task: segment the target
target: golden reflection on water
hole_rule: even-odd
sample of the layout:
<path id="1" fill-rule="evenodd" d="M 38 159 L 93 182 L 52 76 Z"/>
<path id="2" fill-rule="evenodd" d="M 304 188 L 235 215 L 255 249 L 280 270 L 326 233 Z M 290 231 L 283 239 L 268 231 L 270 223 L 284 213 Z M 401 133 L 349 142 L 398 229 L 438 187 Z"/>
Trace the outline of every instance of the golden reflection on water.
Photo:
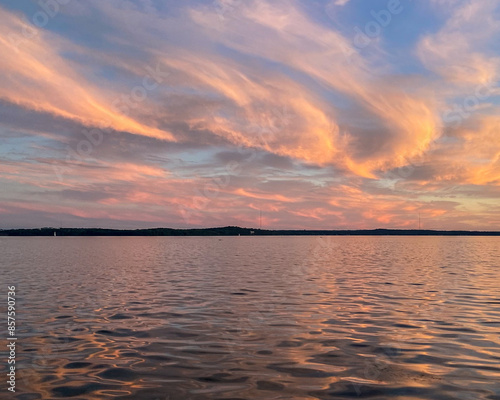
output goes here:
<path id="1" fill-rule="evenodd" d="M 40 398 L 204 399 L 322 399 L 351 398 L 439 399 L 452 398 L 456 392 L 474 399 L 492 399 L 500 395 L 498 384 L 500 376 L 500 305 L 499 240 L 495 238 L 425 237 L 337 237 L 326 240 L 314 237 L 251 237 L 245 238 L 62 238 L 56 241 L 39 238 L 10 240 L 2 251 L 17 271 L 7 278 L 18 286 L 22 297 L 23 321 L 19 328 L 20 344 L 19 394 Z"/>

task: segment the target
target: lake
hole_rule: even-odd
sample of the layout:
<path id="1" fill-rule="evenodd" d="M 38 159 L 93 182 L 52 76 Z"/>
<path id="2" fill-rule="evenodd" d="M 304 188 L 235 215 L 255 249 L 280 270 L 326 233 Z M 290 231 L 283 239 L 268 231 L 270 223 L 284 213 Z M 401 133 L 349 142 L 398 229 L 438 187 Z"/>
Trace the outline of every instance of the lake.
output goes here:
<path id="1" fill-rule="evenodd" d="M 500 400 L 500 237 L 390 237 L 310 236 L 306 237 L 0 237 L 2 295 L 4 316 L 7 308 L 7 285 L 16 285 L 17 361 L 16 394 L 8 393 L 3 383 L 0 398 L 25 399 L 156 399 L 160 400 L 245 399 L 485 399 Z M 0 368 L 7 373 L 7 347 L 2 346 Z"/>

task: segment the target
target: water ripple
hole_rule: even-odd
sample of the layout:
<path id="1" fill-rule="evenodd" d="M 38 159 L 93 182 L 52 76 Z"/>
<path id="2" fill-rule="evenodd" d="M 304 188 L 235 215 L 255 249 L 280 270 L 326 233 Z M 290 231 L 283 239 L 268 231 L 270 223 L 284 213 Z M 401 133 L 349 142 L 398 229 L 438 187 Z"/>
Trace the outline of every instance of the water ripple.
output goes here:
<path id="1" fill-rule="evenodd" d="M 5 238 L 0 245 L 5 264 L 0 271 L 5 280 L 18 288 L 20 313 L 18 357 L 18 390 L 13 398 L 20 400 L 72 398 L 77 399 L 193 400 L 292 399 L 300 400 L 361 398 L 372 399 L 500 399 L 500 255 L 498 238 L 462 237 L 333 237 L 327 250 L 321 238 L 305 237 L 185 238 L 150 238 Z"/>

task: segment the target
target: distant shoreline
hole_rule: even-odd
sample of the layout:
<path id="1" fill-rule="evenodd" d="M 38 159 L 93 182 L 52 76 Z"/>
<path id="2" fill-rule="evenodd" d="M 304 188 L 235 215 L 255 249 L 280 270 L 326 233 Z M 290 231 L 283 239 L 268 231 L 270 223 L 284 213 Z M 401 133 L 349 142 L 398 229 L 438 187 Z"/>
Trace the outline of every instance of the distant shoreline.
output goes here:
<path id="1" fill-rule="evenodd" d="M 500 236 L 500 232 L 496 231 L 430 230 L 383 229 L 363 230 L 270 230 L 230 226 L 226 227 L 191 229 L 184 229 L 162 228 L 127 230 L 94 228 L 50 228 L 50 227 L 35 229 L 8 229 L 0 230 L 0 236 L 54 236 L 55 233 L 58 236 Z"/>

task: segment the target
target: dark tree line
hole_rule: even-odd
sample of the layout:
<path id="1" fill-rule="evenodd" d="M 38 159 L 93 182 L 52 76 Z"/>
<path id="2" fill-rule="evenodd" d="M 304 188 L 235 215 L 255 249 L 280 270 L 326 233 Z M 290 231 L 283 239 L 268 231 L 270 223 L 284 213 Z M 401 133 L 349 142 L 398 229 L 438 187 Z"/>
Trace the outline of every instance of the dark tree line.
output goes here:
<path id="1" fill-rule="evenodd" d="M 432 230 L 406 230 L 386 229 L 364 230 L 266 230 L 236 227 L 237 226 L 229 226 L 227 227 L 192 229 L 183 229 L 161 228 L 129 230 L 106 229 L 96 228 L 54 228 L 48 227 L 37 229 L 14 229 L 0 230 L 0 236 L 54 236 L 54 232 L 59 236 L 239 236 L 261 236 L 265 235 L 270 236 L 298 236 L 302 235 L 339 236 L 349 236 L 347 235 L 359 236 L 363 235 L 370 236 L 384 235 L 403 236 L 500 236 L 500 232 L 486 231 L 454 231 Z"/>

